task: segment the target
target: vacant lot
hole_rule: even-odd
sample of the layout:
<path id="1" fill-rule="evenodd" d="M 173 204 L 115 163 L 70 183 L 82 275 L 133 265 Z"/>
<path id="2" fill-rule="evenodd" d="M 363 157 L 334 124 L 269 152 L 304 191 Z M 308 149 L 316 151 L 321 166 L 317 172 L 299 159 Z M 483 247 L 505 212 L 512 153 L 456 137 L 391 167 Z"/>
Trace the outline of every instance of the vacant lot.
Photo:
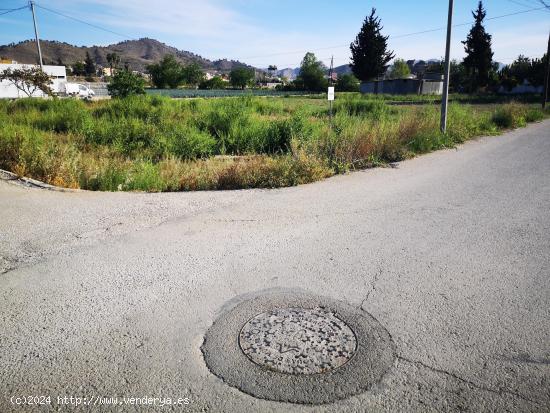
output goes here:
<path id="1" fill-rule="evenodd" d="M 502 129 L 523 126 L 528 122 L 540 120 L 546 115 L 533 105 L 516 103 L 508 104 L 474 105 L 455 103 L 450 105 L 448 134 L 439 133 L 439 109 L 437 105 L 388 105 L 384 99 L 367 98 L 354 95 L 342 95 L 335 103 L 333 120 L 329 119 L 326 100 L 319 98 L 271 98 L 249 97 L 210 99 L 175 100 L 156 96 L 88 103 L 72 100 L 25 100 L 0 102 L 0 168 L 60 186 L 96 190 L 126 190 L 171 191 L 290 186 L 310 182 L 351 170 L 399 160 L 421 153 L 452 146 L 476 136 L 500 133 Z"/>

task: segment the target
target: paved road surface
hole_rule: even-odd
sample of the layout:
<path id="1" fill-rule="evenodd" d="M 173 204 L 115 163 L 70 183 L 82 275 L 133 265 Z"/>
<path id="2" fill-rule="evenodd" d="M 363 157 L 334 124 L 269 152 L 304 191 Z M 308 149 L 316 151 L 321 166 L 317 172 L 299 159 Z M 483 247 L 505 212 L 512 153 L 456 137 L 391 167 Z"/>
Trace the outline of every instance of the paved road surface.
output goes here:
<path id="1" fill-rule="evenodd" d="M 474 411 L 550 411 L 550 121 L 498 137 L 489 138 L 401 163 L 398 169 L 376 169 L 337 177 L 318 183 L 289 189 L 169 194 L 67 193 L 25 188 L 0 180 L 0 412 L 19 411 L 8 402 L 11 396 L 37 395 L 64 396 L 190 397 L 191 404 L 181 411 L 249 412 Z M 328 405 L 312 407 L 258 400 L 230 387 L 209 372 L 199 351 L 204 335 L 227 302 L 241 295 L 279 287 L 291 288 L 342 300 L 368 311 L 386 327 L 395 341 L 398 357 L 394 367 L 373 391 Z"/>

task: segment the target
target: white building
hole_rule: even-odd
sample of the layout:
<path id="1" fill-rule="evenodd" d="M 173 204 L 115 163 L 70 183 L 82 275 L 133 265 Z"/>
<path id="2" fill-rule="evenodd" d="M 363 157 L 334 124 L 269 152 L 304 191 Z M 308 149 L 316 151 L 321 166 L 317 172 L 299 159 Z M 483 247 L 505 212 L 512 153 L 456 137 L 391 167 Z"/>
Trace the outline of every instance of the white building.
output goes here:
<path id="1" fill-rule="evenodd" d="M 43 71 L 51 77 L 52 81 L 52 90 L 57 93 L 62 92 L 67 81 L 66 69 L 65 66 L 43 66 Z M 16 88 L 11 82 L 7 80 L 0 81 L 0 98 L 15 98 L 28 97 L 25 93 Z M 19 69 L 37 67 L 37 65 L 17 64 L 0 64 L 0 73 L 2 73 L 8 69 Z M 33 97 L 43 97 L 44 93 L 38 89 L 37 91 L 33 93 Z"/>

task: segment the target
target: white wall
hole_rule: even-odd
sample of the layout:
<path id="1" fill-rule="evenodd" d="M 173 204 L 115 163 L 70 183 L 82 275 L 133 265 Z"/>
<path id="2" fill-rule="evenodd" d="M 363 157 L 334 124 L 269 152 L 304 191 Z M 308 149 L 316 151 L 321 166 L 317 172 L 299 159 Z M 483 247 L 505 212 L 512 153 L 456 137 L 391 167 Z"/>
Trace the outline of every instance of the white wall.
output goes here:
<path id="1" fill-rule="evenodd" d="M 66 70 L 65 66 L 51 66 L 45 65 L 42 70 L 52 78 L 52 89 L 56 92 L 60 92 L 62 89 L 62 85 L 67 82 Z M 11 82 L 5 80 L 0 83 L 0 98 L 14 98 L 27 97 L 24 93 L 18 90 Z M 24 68 L 39 67 L 36 65 L 14 64 L 0 64 L 0 72 L 4 72 L 8 69 L 20 69 Z M 42 97 L 45 95 L 40 91 L 36 91 L 33 95 L 33 97 Z"/>

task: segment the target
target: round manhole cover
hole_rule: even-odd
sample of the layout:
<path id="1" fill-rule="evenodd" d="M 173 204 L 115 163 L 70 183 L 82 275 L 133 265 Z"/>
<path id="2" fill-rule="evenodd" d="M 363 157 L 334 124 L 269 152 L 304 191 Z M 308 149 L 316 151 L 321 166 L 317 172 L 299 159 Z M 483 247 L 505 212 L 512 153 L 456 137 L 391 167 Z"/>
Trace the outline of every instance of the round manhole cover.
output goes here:
<path id="1" fill-rule="evenodd" d="M 240 346 L 246 356 L 255 363 L 272 370 L 290 374 L 313 374 L 324 373 L 342 366 L 349 361 L 355 352 L 357 347 L 356 337 L 351 329 L 333 313 L 320 308 L 311 309 L 291 308 L 277 309 L 257 315 L 246 323 L 240 332 L 239 339 Z"/>
<path id="2" fill-rule="evenodd" d="M 234 301 L 221 313 L 206 333 L 201 350 L 206 364 L 212 373 L 221 378 L 225 383 L 257 398 L 291 403 L 318 404 L 329 403 L 367 391 L 380 382 L 395 360 L 394 344 L 388 332 L 374 317 L 358 308 L 329 298 L 286 290 L 254 293 Z"/>

